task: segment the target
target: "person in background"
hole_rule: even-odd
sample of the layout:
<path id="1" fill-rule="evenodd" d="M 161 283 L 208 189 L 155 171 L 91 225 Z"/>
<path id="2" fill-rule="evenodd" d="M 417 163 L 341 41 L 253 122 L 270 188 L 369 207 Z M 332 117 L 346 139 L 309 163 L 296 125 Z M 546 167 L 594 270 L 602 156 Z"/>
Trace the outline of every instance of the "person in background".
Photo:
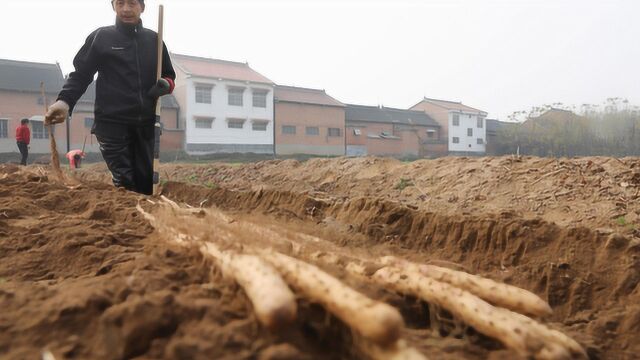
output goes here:
<path id="1" fill-rule="evenodd" d="M 81 160 L 87 155 L 81 150 L 75 149 L 77 150 L 72 150 L 67 153 L 65 157 L 69 160 L 70 168 L 72 169 L 76 169 L 80 168 L 81 164 Z"/>
<path id="2" fill-rule="evenodd" d="M 29 147 L 31 134 L 28 124 L 29 120 L 25 118 L 21 120 L 21 125 L 17 127 L 16 132 L 16 140 L 18 148 L 21 154 L 21 163 L 19 164 L 26 166 L 27 164 Z"/>

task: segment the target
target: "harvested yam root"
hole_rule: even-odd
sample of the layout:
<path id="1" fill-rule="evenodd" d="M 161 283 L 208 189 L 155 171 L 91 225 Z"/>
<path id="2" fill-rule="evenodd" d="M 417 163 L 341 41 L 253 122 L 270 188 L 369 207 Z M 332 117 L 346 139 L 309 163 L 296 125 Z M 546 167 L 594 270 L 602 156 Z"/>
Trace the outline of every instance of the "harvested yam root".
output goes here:
<path id="1" fill-rule="evenodd" d="M 537 322 L 523 314 L 542 317 L 552 313 L 549 305 L 531 292 L 465 272 L 432 265 L 417 264 L 393 257 L 371 258 L 365 254 L 346 253 L 326 240 L 283 231 L 260 224 L 230 218 L 225 214 L 216 210 L 186 209 L 165 197 L 161 204 L 173 209 L 167 222 L 156 223 L 152 216 L 144 215 L 162 232 L 184 246 L 196 246 L 206 255 L 213 258 L 223 274 L 234 279 L 244 290 L 253 304 L 257 319 L 269 329 L 285 326 L 296 317 L 296 304 L 289 285 L 298 296 L 320 305 L 353 330 L 354 345 L 362 355 L 374 359 L 425 359 L 416 349 L 408 348 L 401 338 L 404 328 L 404 322 L 399 312 L 389 305 L 367 297 L 307 261 L 344 268 L 358 279 L 371 282 L 382 288 L 421 299 L 433 307 L 444 309 L 454 317 L 452 323 L 465 334 L 467 326 L 473 327 L 476 331 L 499 341 L 508 348 L 527 358 L 556 360 L 586 358 L 585 352 L 577 342 L 562 333 Z M 200 235 L 185 235 L 194 233 L 194 229 L 200 229 Z"/>
<path id="2" fill-rule="evenodd" d="M 281 272 L 287 282 L 291 285 L 305 297 L 320 304 L 362 336 L 374 342 L 383 346 L 394 344 L 399 338 L 404 327 L 404 323 L 401 315 L 396 309 L 387 304 L 373 300 L 350 288 L 334 277 L 321 270 L 315 266 L 285 255 L 270 251 L 263 251 L 260 255 Z"/>
<path id="3" fill-rule="evenodd" d="M 398 340 L 396 343 L 389 346 L 383 347 L 364 339 L 357 337 L 355 337 L 354 341 L 356 348 L 369 358 L 375 360 L 427 360 L 427 358 L 415 349 L 407 346 L 404 340 Z"/>
<path id="4" fill-rule="evenodd" d="M 256 315 L 261 324 L 273 330 L 281 329 L 295 321 L 297 309 L 296 298 L 278 272 L 271 266 L 257 256 L 231 253 L 220 251 L 213 243 L 206 243 L 200 247 L 201 253 L 208 254 L 217 260 L 224 275 L 233 278 L 243 289 L 252 303 Z"/>
<path id="5" fill-rule="evenodd" d="M 297 311 L 296 298 L 282 278 L 275 269 L 257 256 L 231 253 L 220 251 L 213 243 L 206 243 L 200 247 L 200 252 L 213 256 L 219 263 L 223 274 L 232 278 L 242 287 L 253 305 L 253 309 L 261 324 L 271 329 L 278 329 L 290 324 L 295 320 Z"/>
<path id="6" fill-rule="evenodd" d="M 279 329 L 291 324 L 295 320 L 297 311 L 297 303 L 294 295 L 277 271 L 262 259 L 251 255 L 237 254 L 231 251 L 221 251 L 214 243 L 204 243 L 200 248 L 201 253 L 207 257 L 212 257 L 219 266 L 224 276 L 231 278 L 240 285 L 253 305 L 254 311 L 259 322 L 264 326 L 273 330 Z M 156 220 L 154 216 L 146 212 L 138 205 L 138 211 L 157 228 L 161 228 L 177 243 L 183 246 L 193 246 L 198 243 L 192 237 L 182 234 L 171 228 L 163 225 Z"/>
<path id="7" fill-rule="evenodd" d="M 420 272 L 389 266 L 378 270 L 368 277 L 373 281 L 386 288 L 402 293 L 418 297 L 429 303 L 437 305 L 449 311 L 457 318 L 484 334 L 500 341 L 508 347 L 525 356 L 533 356 L 537 359 L 556 359 L 587 358 L 584 350 L 574 341 L 567 336 L 538 323 L 527 317 L 502 308 L 495 307 L 469 292 L 440 281 L 424 276 Z M 367 275 L 362 266 L 355 264 L 350 264 L 347 270 L 360 275 Z"/>
<path id="8" fill-rule="evenodd" d="M 392 256 L 380 258 L 380 262 L 385 265 L 393 265 L 401 267 L 409 271 L 418 272 L 428 277 L 454 286 L 467 291 L 485 300 L 494 305 L 502 307 L 524 314 L 541 317 L 551 315 L 552 311 L 549 304 L 536 295 L 526 290 L 479 276 L 460 271 L 450 269 L 432 265 L 424 265 L 412 263 Z"/>

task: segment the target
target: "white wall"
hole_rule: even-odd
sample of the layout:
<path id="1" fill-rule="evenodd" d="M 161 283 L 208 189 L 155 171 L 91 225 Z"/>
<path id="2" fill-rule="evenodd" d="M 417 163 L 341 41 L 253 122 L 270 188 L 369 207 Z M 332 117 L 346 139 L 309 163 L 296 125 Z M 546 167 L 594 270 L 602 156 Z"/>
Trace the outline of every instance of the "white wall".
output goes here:
<path id="1" fill-rule="evenodd" d="M 486 152 L 486 121 L 483 116 L 476 113 L 470 113 L 455 111 L 450 111 L 449 114 L 448 124 L 449 128 L 449 151 L 458 152 L 471 152 L 482 153 Z M 459 126 L 453 126 L 453 120 L 454 114 L 459 115 L 460 122 Z M 477 120 L 479 116 L 483 119 L 483 128 L 478 128 Z M 473 129 L 473 136 L 468 136 L 467 129 L 469 128 Z M 457 136 L 460 140 L 459 144 L 453 143 L 453 138 Z M 483 144 L 478 144 L 477 139 L 483 139 Z"/>
<path id="2" fill-rule="evenodd" d="M 194 77 L 186 80 L 186 98 L 187 106 L 182 108 L 185 114 L 186 130 L 186 144 L 214 144 L 265 145 L 273 145 L 273 133 L 274 129 L 273 112 L 273 101 L 274 91 L 272 86 L 263 84 L 255 84 L 238 81 L 218 80 Z M 196 84 L 212 84 L 212 104 L 196 104 Z M 244 87 L 243 100 L 243 106 L 234 106 L 228 105 L 228 86 Z M 253 107 L 253 89 L 267 90 L 266 108 L 259 108 Z M 214 117 L 212 129 L 203 129 L 194 127 L 196 117 Z M 229 129 L 227 125 L 227 118 L 241 118 L 246 120 L 243 129 Z M 252 131 L 252 120 L 268 120 L 267 131 Z"/>

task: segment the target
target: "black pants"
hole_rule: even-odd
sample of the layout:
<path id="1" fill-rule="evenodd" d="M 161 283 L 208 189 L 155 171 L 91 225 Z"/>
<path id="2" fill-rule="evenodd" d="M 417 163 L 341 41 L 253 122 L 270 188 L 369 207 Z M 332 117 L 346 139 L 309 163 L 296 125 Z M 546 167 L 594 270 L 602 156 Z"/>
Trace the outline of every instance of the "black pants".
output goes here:
<path id="1" fill-rule="evenodd" d="M 28 145 L 25 143 L 20 141 L 16 143 L 18 144 L 17 145 L 21 154 L 21 165 L 27 165 L 28 153 Z"/>
<path id="2" fill-rule="evenodd" d="M 76 169 L 80 168 L 81 164 L 82 157 L 79 155 L 74 155 L 74 164 Z"/>
<path id="3" fill-rule="evenodd" d="M 154 125 L 138 126 L 130 126 L 112 123 L 95 123 L 93 130 L 99 144 L 102 155 L 112 175 L 113 183 L 116 187 L 122 187 L 128 190 L 149 195 L 153 194 L 153 173 Z"/>

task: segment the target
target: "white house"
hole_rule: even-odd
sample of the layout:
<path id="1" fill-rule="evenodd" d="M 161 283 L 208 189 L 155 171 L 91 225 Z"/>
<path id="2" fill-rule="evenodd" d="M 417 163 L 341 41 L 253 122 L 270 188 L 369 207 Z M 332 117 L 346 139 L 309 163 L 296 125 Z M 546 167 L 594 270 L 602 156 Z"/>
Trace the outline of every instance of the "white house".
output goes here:
<path id="1" fill-rule="evenodd" d="M 448 154 L 473 155 L 484 155 L 486 152 L 486 120 L 487 112 L 470 107 L 459 102 L 425 98 L 410 109 L 423 111 L 432 117 L 441 127 L 441 136 L 447 140 Z"/>
<path id="2" fill-rule="evenodd" d="M 233 153 L 253 153 L 272 154 L 274 150 L 274 83 L 249 67 L 247 63 L 235 62 L 175 54 L 171 54 L 177 76 L 174 94 L 180 106 L 180 117 L 186 131 L 185 138 L 185 150 L 190 154 Z"/>

